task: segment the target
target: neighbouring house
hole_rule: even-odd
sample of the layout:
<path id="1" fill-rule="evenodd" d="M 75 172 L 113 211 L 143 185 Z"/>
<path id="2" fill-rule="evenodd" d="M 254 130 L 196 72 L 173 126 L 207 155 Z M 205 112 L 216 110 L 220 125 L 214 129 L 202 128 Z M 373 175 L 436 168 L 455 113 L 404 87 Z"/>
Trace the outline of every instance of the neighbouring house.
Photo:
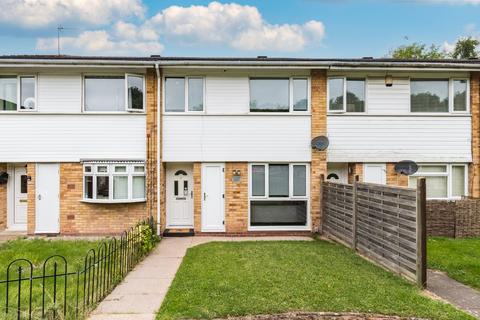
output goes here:
<path id="1" fill-rule="evenodd" d="M 427 198 L 441 200 L 480 197 L 480 60 L 470 60 L 317 59 L 241 58 L 122 57 L 35 56 L 0 56 L 0 229 L 24 230 L 31 234 L 115 234 L 150 214 L 157 218 L 159 233 L 225 234 L 306 233 L 319 231 L 321 224 L 320 180 L 322 176 L 341 182 L 352 182 L 355 176 L 366 182 L 414 187 L 418 176 L 427 177 Z M 396 174 L 394 165 L 403 159 L 419 163 L 419 172 L 409 177 Z M 325 151 L 314 150 L 310 141 L 317 136 L 327 136 L 330 144 Z"/>

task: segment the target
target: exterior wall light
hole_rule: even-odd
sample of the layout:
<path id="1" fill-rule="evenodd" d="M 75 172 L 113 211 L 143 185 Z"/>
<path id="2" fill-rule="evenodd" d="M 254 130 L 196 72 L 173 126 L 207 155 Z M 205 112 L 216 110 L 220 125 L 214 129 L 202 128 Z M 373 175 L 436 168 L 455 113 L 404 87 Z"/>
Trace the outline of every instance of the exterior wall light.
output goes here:
<path id="1" fill-rule="evenodd" d="M 385 78 L 385 86 L 388 87 L 392 87 L 393 85 L 393 77 L 390 75 L 386 75 Z"/>

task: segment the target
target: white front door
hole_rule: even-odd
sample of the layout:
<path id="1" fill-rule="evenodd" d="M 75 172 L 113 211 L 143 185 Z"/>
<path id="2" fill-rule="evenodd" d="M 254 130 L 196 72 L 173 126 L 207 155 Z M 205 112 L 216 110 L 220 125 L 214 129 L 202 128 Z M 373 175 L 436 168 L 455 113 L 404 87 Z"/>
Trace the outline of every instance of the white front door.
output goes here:
<path id="1" fill-rule="evenodd" d="M 28 192 L 28 182 L 25 165 L 20 166 L 15 166 L 14 171 L 14 203 L 13 222 L 13 226 L 18 227 L 27 224 L 27 207 L 28 202 L 27 198 Z"/>
<path id="2" fill-rule="evenodd" d="M 386 166 L 385 164 L 377 163 L 371 163 L 369 164 L 364 164 L 364 182 L 370 183 L 381 184 L 386 184 Z"/>
<path id="3" fill-rule="evenodd" d="M 168 164 L 167 167 L 166 185 L 167 199 L 167 227 L 171 228 L 174 227 L 193 227 L 193 169 L 191 164 Z"/>
<path id="4" fill-rule="evenodd" d="M 59 233 L 59 216 L 60 212 L 59 203 L 59 194 L 60 190 L 59 185 L 60 180 L 59 177 L 59 164 L 37 164 L 36 169 L 36 233 Z"/>
<path id="5" fill-rule="evenodd" d="M 202 232 L 225 232 L 224 218 L 225 220 L 224 211 L 224 164 L 218 164 L 202 164 L 202 174 L 201 178 L 202 184 L 202 216 L 201 220 Z"/>

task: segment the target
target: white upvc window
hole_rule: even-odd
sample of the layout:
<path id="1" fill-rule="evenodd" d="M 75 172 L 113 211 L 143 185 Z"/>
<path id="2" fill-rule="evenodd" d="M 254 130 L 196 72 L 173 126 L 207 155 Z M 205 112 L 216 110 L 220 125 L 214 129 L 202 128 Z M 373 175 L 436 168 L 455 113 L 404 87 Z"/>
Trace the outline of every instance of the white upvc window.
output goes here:
<path id="1" fill-rule="evenodd" d="M 470 108 L 470 87 L 468 78 L 447 78 L 443 79 L 433 78 L 410 78 L 410 111 L 413 113 L 468 113 Z"/>
<path id="2" fill-rule="evenodd" d="M 5 111 L 20 111 L 25 112 L 37 110 L 37 77 L 34 75 L 0 75 L 0 112 Z"/>
<path id="3" fill-rule="evenodd" d="M 273 78 L 263 77 L 253 77 L 249 79 L 250 103 L 250 112 L 255 113 L 263 112 L 267 113 L 286 113 L 291 112 L 295 113 L 308 112 L 310 109 L 310 78 L 303 76 L 296 76 L 292 77 L 277 77 Z"/>
<path id="4" fill-rule="evenodd" d="M 141 202 L 146 200 L 145 177 L 145 167 L 144 163 L 115 162 L 109 163 L 97 162 L 88 162 L 84 164 L 84 175 L 83 200 L 87 202 L 111 203 Z"/>
<path id="5" fill-rule="evenodd" d="M 457 199 L 468 195 L 468 168 L 466 164 L 420 164 L 417 172 L 413 175 L 409 177 L 409 187 L 415 188 L 418 177 L 424 177 L 426 180 L 426 190 L 428 199 Z"/>
<path id="6" fill-rule="evenodd" d="M 86 112 L 145 112 L 146 100 L 146 88 L 144 75 L 140 74 L 131 74 L 130 73 L 117 75 L 97 75 L 99 74 L 84 75 L 83 80 L 83 110 Z"/>
<path id="7" fill-rule="evenodd" d="M 303 163 L 253 163 L 249 165 L 249 192 L 250 214 L 249 219 L 251 228 L 284 229 L 307 228 L 309 224 L 309 164 Z"/>
<path id="8" fill-rule="evenodd" d="M 343 113 L 347 112 L 350 113 L 362 113 L 366 112 L 366 103 L 367 99 L 366 88 L 366 79 L 364 78 L 339 76 L 340 77 L 328 77 L 327 94 L 328 112 Z"/>
<path id="9" fill-rule="evenodd" d="M 185 77 L 167 76 L 164 82 L 164 91 L 165 95 L 164 100 L 164 111 L 171 113 L 203 113 L 205 109 L 205 78 L 201 76 L 189 76 Z"/>

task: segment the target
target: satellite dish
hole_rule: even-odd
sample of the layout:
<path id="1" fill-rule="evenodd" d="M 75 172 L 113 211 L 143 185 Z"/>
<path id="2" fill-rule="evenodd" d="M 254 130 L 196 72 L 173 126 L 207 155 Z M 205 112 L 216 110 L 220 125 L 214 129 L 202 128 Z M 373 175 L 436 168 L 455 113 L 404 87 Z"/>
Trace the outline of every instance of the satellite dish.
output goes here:
<path id="1" fill-rule="evenodd" d="M 6 184 L 8 181 L 8 173 L 6 172 L 0 172 L 0 185 L 2 184 Z"/>
<path id="2" fill-rule="evenodd" d="M 318 136 L 314 138 L 313 138 L 311 142 L 311 147 L 314 149 L 318 150 L 323 151 L 327 149 L 329 145 L 329 141 L 328 137 L 324 136 Z"/>
<path id="3" fill-rule="evenodd" d="M 408 160 L 404 160 L 395 164 L 394 170 L 398 173 L 404 175 L 411 175 L 417 172 L 418 170 L 418 165 L 414 161 Z"/>

